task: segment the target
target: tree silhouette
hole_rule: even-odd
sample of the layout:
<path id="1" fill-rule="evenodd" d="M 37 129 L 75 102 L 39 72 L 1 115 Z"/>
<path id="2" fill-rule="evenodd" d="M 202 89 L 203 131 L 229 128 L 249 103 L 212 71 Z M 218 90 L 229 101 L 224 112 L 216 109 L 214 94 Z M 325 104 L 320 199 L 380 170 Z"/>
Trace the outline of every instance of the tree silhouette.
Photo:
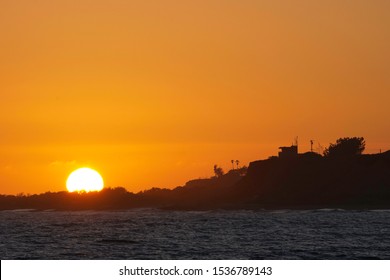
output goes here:
<path id="1" fill-rule="evenodd" d="M 237 160 L 235 161 L 236 165 L 237 170 L 239 167 L 239 162 L 240 164 L 239 160 Z"/>
<path id="2" fill-rule="evenodd" d="M 224 172 L 222 168 L 217 165 L 214 165 L 214 172 L 216 177 L 220 177 L 224 175 Z"/>
<path id="3" fill-rule="evenodd" d="M 331 157 L 345 157 L 359 155 L 364 151 L 365 147 L 365 141 L 363 137 L 353 137 L 351 138 L 348 137 L 344 138 L 339 138 L 334 145 L 331 143 L 329 147 L 325 149 L 324 154 L 324 156 Z"/>
<path id="4" fill-rule="evenodd" d="M 247 173 L 248 167 L 246 166 L 244 166 L 238 169 L 237 170 L 240 176 L 245 176 Z"/>

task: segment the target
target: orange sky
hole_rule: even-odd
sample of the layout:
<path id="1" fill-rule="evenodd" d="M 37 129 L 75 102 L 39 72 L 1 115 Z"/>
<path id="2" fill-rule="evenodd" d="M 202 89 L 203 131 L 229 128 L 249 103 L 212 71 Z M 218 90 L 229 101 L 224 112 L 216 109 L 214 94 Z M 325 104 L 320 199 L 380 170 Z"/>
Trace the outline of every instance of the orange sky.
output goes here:
<path id="1" fill-rule="evenodd" d="M 88 166 L 99 170 L 108 186 L 125 186 L 130 192 L 152 187 L 172 187 L 184 184 L 188 179 L 210 176 L 215 162 L 228 171 L 231 159 L 238 159 L 244 164 L 276 154 L 278 146 L 291 144 L 295 136 L 299 136 L 301 152 L 308 150 L 310 138 L 325 147 L 339 137 L 362 136 L 366 138 L 368 153 L 390 149 L 390 0 L 328 0 L 324 1 L 254 0 L 233 1 L 229 0 L 186 1 L 182 0 L 56 0 L 2 0 L 0 4 L 0 193 L 36 193 L 65 190 L 65 182 L 69 172 L 79 167 Z"/>

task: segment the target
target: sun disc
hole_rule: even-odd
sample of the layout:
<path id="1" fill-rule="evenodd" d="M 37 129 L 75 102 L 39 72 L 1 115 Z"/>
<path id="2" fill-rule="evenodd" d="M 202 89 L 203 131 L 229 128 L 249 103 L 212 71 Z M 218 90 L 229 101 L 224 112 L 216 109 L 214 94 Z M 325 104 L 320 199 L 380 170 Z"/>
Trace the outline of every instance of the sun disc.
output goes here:
<path id="1" fill-rule="evenodd" d="M 102 178 L 100 174 L 96 171 L 90 168 L 79 168 L 71 173 L 68 178 L 66 184 L 67 190 L 70 192 L 83 192 L 100 191 L 104 188 L 104 183 Z"/>

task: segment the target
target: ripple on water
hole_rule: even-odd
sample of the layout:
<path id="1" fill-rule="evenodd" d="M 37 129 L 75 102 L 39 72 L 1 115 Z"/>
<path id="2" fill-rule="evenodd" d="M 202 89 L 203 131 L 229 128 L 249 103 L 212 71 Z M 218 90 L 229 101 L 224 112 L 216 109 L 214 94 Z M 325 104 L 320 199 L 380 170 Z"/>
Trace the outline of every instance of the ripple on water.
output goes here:
<path id="1" fill-rule="evenodd" d="M 3 259 L 390 259 L 390 211 L 349 211 L 337 209 L 262 211 L 192 211 L 188 212 L 174 211 L 161 211 L 150 209 L 141 209 L 132 211 L 110 212 L 85 211 L 81 212 L 33 211 L 0 211 L 0 254 Z"/>

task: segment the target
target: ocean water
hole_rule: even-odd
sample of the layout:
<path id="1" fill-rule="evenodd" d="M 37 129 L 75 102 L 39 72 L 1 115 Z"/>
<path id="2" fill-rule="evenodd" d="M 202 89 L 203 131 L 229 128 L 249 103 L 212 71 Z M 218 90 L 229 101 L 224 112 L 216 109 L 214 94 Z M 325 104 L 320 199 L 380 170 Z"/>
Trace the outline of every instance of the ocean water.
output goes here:
<path id="1" fill-rule="evenodd" d="M 7 259 L 390 259 L 390 211 L 349 211 L 328 209 L 307 211 L 210 211 L 206 212 L 188 211 L 167 211 L 148 209 L 115 212 L 92 211 L 72 212 L 43 211 L 0 211 L 0 259 Z"/>

